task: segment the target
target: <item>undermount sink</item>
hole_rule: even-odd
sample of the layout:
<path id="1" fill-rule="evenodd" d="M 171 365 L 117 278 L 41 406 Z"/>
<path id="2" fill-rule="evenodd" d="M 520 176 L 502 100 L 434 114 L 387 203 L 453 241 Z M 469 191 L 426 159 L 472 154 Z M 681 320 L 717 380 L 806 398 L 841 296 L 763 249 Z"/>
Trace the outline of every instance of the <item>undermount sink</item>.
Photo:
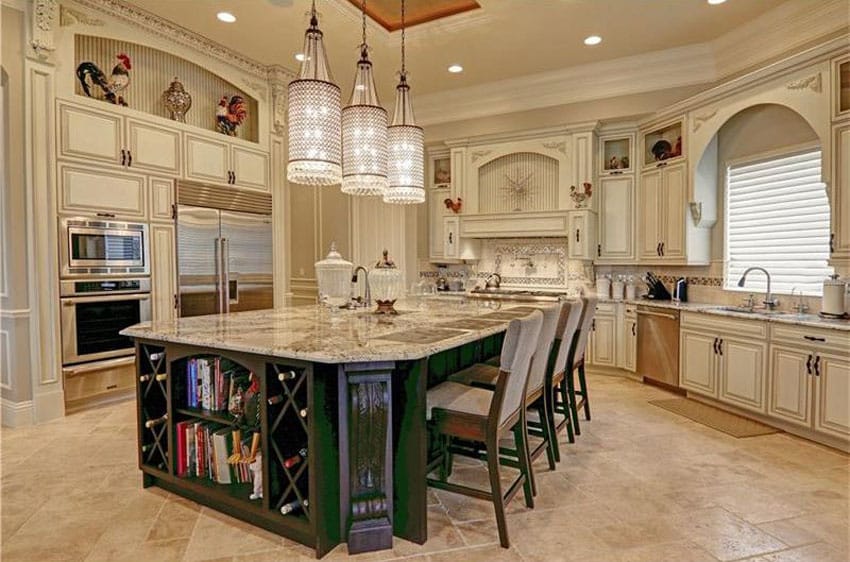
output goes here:
<path id="1" fill-rule="evenodd" d="M 792 315 L 797 314 L 794 312 L 770 310 L 762 308 L 752 308 L 741 306 L 720 306 L 715 308 L 717 310 L 740 313 L 749 314 L 778 315 Z"/>

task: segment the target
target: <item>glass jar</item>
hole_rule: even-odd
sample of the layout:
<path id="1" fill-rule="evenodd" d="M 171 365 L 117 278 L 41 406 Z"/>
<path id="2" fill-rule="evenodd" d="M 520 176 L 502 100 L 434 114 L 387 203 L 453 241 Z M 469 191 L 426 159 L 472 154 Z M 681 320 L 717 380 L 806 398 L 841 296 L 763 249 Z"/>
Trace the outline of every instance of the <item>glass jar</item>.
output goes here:
<path id="1" fill-rule="evenodd" d="M 351 280 L 353 264 L 343 259 L 336 249 L 335 242 L 332 242 L 329 252 L 325 259 L 315 263 L 315 268 L 317 279 L 320 303 L 333 308 L 341 307 L 349 303 L 351 296 Z"/>
<path id="2" fill-rule="evenodd" d="M 393 314 L 398 314 L 393 306 L 404 290 L 402 273 L 388 256 L 388 250 L 384 250 L 382 259 L 380 259 L 370 273 L 369 276 L 372 294 L 378 306 L 376 313 Z"/>

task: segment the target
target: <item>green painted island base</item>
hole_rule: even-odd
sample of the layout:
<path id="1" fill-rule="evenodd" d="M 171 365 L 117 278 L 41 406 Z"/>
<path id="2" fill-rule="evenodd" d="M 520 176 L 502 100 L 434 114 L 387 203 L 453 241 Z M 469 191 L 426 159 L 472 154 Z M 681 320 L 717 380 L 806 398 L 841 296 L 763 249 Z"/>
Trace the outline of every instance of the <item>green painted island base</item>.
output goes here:
<path id="1" fill-rule="evenodd" d="M 418 360 L 325 364 L 136 338 L 137 365 L 138 459 L 145 487 L 156 486 L 315 549 L 319 559 L 343 541 L 351 554 L 392 548 L 393 535 L 422 545 L 427 539 L 426 470 L 429 452 L 425 415 L 425 389 L 446 379 L 447 375 L 498 353 L 502 336 L 501 332 Z M 233 430 L 240 430 L 243 444 L 256 432 L 262 478 L 262 498 L 250 499 L 253 489 L 251 481 L 227 484 L 218 483 L 222 474 L 200 474 L 187 458 L 186 426 L 210 436 L 223 436 L 215 443 L 235 442 Z M 251 416 L 234 417 L 227 410 L 213 411 L 191 406 L 190 366 L 200 362 L 229 369 L 222 378 L 248 376 L 256 385 L 258 407 L 247 411 Z"/>

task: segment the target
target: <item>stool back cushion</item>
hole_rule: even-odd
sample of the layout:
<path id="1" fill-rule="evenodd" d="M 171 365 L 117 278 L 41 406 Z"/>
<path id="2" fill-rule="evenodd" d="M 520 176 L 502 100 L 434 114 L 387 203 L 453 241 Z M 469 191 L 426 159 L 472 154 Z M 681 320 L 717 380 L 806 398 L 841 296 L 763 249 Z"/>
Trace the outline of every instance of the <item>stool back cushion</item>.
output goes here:
<path id="1" fill-rule="evenodd" d="M 543 314 L 543 320 L 535 351 L 532 359 L 527 387 L 527 394 L 536 391 L 543 387 L 550 354 L 558 326 L 562 308 L 565 303 L 558 303 L 557 305 L 547 306 L 539 308 Z"/>
<path id="2" fill-rule="evenodd" d="M 534 310 L 527 316 L 511 321 L 503 346 L 502 360 L 500 369 L 509 374 L 500 403 L 498 420 L 500 424 L 507 420 L 510 416 L 524 406 L 525 393 L 532 357 L 535 351 L 543 320 L 543 314 L 538 310 Z M 515 321 L 518 325 L 516 335 L 512 335 L 512 329 Z M 508 343 L 512 344 L 512 350 L 504 350 Z"/>
<path id="3" fill-rule="evenodd" d="M 574 341 L 579 328 L 584 308 L 584 300 L 574 300 L 565 303 L 562 311 L 557 333 L 559 340 L 559 346 L 552 373 L 555 375 L 565 371 Z"/>
<path id="4" fill-rule="evenodd" d="M 598 301 L 597 297 L 593 296 L 585 299 L 585 303 L 581 322 L 581 326 L 575 348 L 573 361 L 574 366 L 580 359 L 584 357 L 586 346 L 596 310 L 596 305 Z"/>

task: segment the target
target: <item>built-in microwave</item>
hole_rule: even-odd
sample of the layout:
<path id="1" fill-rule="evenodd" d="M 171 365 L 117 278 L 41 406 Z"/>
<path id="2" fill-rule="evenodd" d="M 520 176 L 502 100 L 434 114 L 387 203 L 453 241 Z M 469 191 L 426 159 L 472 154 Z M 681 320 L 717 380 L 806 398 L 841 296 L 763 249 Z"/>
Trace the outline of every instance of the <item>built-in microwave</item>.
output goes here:
<path id="1" fill-rule="evenodd" d="M 72 218 L 65 217 L 59 220 L 60 258 L 60 275 L 64 278 L 125 275 L 150 275 L 148 247 L 148 228 L 146 224 L 76 217 Z"/>

